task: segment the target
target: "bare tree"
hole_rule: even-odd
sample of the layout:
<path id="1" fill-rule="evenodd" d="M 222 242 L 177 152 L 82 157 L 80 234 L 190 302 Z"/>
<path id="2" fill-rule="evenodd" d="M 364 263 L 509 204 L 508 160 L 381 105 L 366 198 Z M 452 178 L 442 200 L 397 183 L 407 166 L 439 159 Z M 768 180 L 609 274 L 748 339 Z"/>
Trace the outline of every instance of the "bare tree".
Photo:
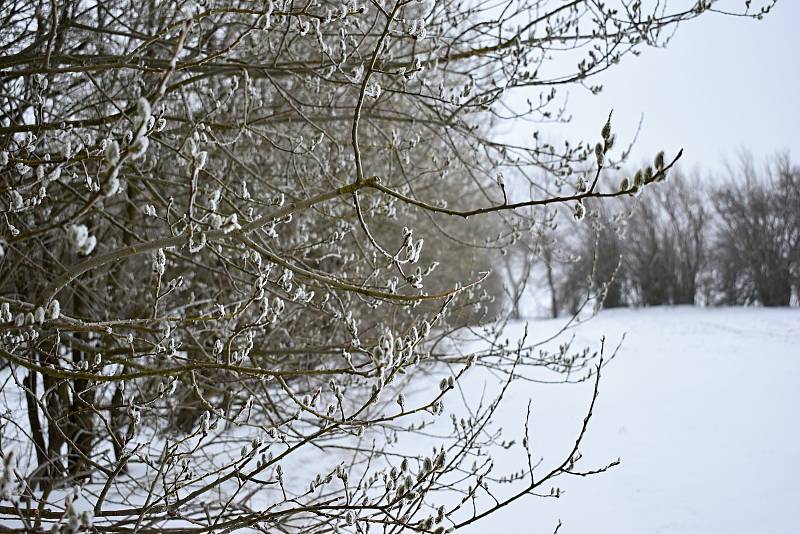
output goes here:
<path id="1" fill-rule="evenodd" d="M 537 368 L 597 380 L 601 364 L 589 351 L 540 352 L 529 339 L 511 348 L 492 333 L 481 351 L 465 355 L 454 336 L 465 324 L 492 318 L 497 279 L 487 275 L 497 249 L 531 232 L 532 222 L 514 211 L 566 204 L 580 216 L 585 202 L 629 195 L 630 188 L 605 188 L 599 178 L 614 156 L 610 121 L 598 142 L 556 146 L 534 137 L 529 147 L 497 142 L 492 126 L 508 117 L 502 96 L 517 88 L 539 93 L 538 104 L 520 114 L 532 120 L 558 118 L 555 87 L 589 82 L 638 47 L 663 44 L 675 25 L 714 8 L 707 0 L 676 7 L 572 1 L 445 2 L 295 3 L 286 1 L 170 2 L 13 0 L 0 4 L 0 174 L 4 199 L 0 283 L 3 399 L 0 490 L 3 529 L 19 531 L 188 532 L 251 530 L 291 532 L 448 531 L 470 524 L 523 496 L 548 490 L 560 474 L 589 474 L 577 465 L 588 416 L 573 447 L 549 473 L 525 469 L 512 497 L 483 504 L 497 478 L 490 455 L 505 443 L 490 425 L 508 385 L 524 369 Z M 439 435 L 432 452 L 395 450 L 397 436 L 426 437 L 425 426 L 445 411 L 442 401 L 472 364 L 492 367 L 505 380 L 495 400 L 472 407 L 471 418 Z M 553 183 L 538 185 L 530 198 L 509 200 L 502 177 L 526 183 L 532 172 L 546 172 Z M 408 386 L 435 371 L 443 379 L 413 398 Z M 661 162 L 637 188 L 665 177 L 676 159 Z M 580 57 L 573 72 L 558 71 L 551 56 Z M 760 16 L 771 8 L 746 4 L 745 15 Z M 436 505 L 456 493 L 453 504 Z"/>
<path id="2" fill-rule="evenodd" d="M 572 240 L 571 252 L 573 260 L 565 265 L 559 289 L 563 305 L 570 314 L 578 313 L 587 299 L 595 301 L 595 309 L 622 307 L 628 305 L 628 297 L 625 285 L 626 279 L 623 262 L 623 242 L 626 223 L 626 213 L 622 211 L 612 211 L 598 207 L 589 210 L 590 223 L 578 226 Z"/>
<path id="3" fill-rule="evenodd" d="M 625 262 L 630 283 L 639 303 L 645 305 L 680 304 L 694 304 L 702 271 L 705 267 L 707 242 L 706 237 L 708 217 L 705 206 L 705 192 L 699 184 L 691 183 L 679 174 L 674 174 L 668 183 L 647 195 L 638 197 L 633 205 L 625 240 Z"/>
<path id="4" fill-rule="evenodd" d="M 529 214 L 531 229 L 527 235 L 517 238 L 501 251 L 503 262 L 503 287 L 506 298 L 510 305 L 511 318 L 519 320 L 523 318 L 522 305 L 523 300 L 528 300 L 532 297 L 537 300 L 541 291 L 547 292 L 549 297 L 547 312 L 550 317 L 557 317 L 559 310 L 556 279 L 559 259 L 565 253 L 560 249 L 556 221 L 557 215 L 555 211 L 551 212 L 544 210 L 540 220 L 536 220 L 534 214 Z"/>
<path id="5" fill-rule="evenodd" d="M 777 157 L 759 170 L 749 156 L 742 156 L 738 168 L 728 182 L 716 191 L 713 198 L 719 222 L 715 245 L 715 256 L 716 271 L 723 302 L 727 304 L 743 304 L 757 301 L 765 306 L 787 306 L 791 303 L 793 287 L 798 288 L 798 250 L 800 246 L 800 224 L 797 207 L 800 202 L 800 171 L 791 164 L 787 156 Z"/>

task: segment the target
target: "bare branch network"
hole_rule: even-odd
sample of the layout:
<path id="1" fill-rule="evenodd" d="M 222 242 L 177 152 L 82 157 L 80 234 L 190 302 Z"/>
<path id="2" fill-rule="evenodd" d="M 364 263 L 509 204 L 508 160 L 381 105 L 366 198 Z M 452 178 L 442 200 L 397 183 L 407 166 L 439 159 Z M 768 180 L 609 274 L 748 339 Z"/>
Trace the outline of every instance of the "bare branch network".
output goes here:
<path id="1" fill-rule="evenodd" d="M 446 532 L 468 525 L 528 494 L 559 496 L 553 478 L 603 471 L 576 467 L 588 416 L 573 448 L 551 468 L 540 467 L 526 438 L 527 465 L 518 473 L 496 473 L 491 457 L 508 444 L 491 422 L 510 383 L 531 371 L 557 381 L 594 379 L 596 398 L 602 350 L 540 350 L 533 340 L 510 346 L 502 340 L 500 280 L 492 274 L 498 252 L 549 224 L 537 209 L 562 204 L 579 219 L 587 212 L 583 201 L 636 194 L 663 179 L 678 159 L 659 155 L 630 181 L 609 190 L 599 178 L 621 160 L 609 120 L 594 143 L 549 142 L 538 128 L 566 118 L 556 88 L 572 84 L 599 91 L 591 79 L 642 46 L 663 45 L 677 24 L 714 9 L 714 1 L 666 2 L 378 0 L 361 4 L 318 1 L 143 1 L 11 0 L 0 3 L 0 211 L 0 387 L 5 410 L 0 417 L 0 527 L 6 531 L 53 532 Z M 500 381 L 493 399 L 466 398 L 470 416 L 447 421 L 445 404 L 473 364 L 496 371 Z M 494 127 L 506 120 L 528 121 L 530 144 L 520 147 L 498 141 Z M 508 106 L 506 95 L 523 88 L 530 97 L 524 110 Z M 746 5 L 740 14 L 761 18 L 772 5 Z M 467 351 L 459 334 L 482 337 L 480 349 Z"/>

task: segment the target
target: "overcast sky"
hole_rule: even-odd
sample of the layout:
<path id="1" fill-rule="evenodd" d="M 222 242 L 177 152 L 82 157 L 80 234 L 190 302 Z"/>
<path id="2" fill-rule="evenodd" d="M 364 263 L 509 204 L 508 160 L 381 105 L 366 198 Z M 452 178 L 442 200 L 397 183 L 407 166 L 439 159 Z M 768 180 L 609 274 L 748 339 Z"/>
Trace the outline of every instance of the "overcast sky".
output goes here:
<path id="1" fill-rule="evenodd" d="M 666 150 L 668 156 L 683 146 L 685 153 L 682 166 L 686 168 L 719 169 L 726 157 L 733 157 L 740 148 L 748 148 L 758 159 L 782 150 L 788 150 L 796 163 L 800 162 L 800 0 L 780 0 L 772 12 L 761 21 L 709 13 L 682 25 L 666 49 L 644 48 L 639 58 L 628 54 L 619 65 L 592 82 L 604 84 L 604 91 L 596 97 L 578 87 L 570 89 L 568 110 L 573 114 L 572 124 L 544 128 L 552 134 L 573 139 L 595 140 L 609 110 L 614 109 L 614 129 L 618 135 L 618 142 L 631 140 L 642 114 L 644 118 L 642 131 L 632 155 L 633 162 L 649 159 L 660 149 Z M 720 7 L 741 7 L 742 1 L 721 2 Z"/>

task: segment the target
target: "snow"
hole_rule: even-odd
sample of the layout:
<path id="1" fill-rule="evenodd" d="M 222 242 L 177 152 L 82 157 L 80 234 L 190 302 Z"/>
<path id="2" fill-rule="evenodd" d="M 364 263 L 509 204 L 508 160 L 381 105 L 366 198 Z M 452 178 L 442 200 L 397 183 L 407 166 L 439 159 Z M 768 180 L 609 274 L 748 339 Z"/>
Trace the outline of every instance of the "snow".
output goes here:
<path id="1" fill-rule="evenodd" d="M 600 392 L 583 444 L 578 470 L 590 470 L 621 458 L 621 465 L 591 477 L 558 477 L 553 483 L 563 491 L 559 499 L 526 496 L 457 532 L 498 534 L 551 533 L 561 519 L 560 533 L 695 533 L 796 533 L 795 505 L 800 501 L 800 448 L 797 444 L 800 400 L 800 309 L 674 307 L 604 311 L 547 344 L 550 349 L 574 336 L 571 353 L 587 346 L 597 349 L 605 335 L 607 356 L 626 335 L 617 354 L 603 369 Z M 547 385 L 522 380 L 512 384 L 494 423 L 515 446 L 493 452 L 496 478 L 527 466 L 522 441 L 528 400 L 532 401 L 530 440 L 535 461 L 544 458 L 536 473 L 539 477 L 563 461 L 572 447 L 591 399 L 593 382 Z M 304 488 L 316 472 L 325 471 L 343 459 L 339 454 L 329 453 L 310 462 L 308 455 L 284 462 L 288 485 Z M 470 407 L 499 387 L 497 376 L 476 364 L 457 385 Z M 394 446 L 394 452 L 427 453 L 442 443 L 439 439 L 404 435 Z M 545 340 L 563 328 L 566 319 L 529 321 L 529 341 Z M 451 371 L 432 368 L 430 388 L 419 383 L 408 393 L 409 405 L 437 394 L 439 380 Z M 517 486 L 492 484 L 491 489 L 500 500 L 521 489 Z M 512 342 L 524 332 L 526 323 L 512 323 L 504 333 Z M 445 407 L 459 413 L 459 391 L 445 397 Z M 478 514 L 494 504 L 484 493 L 477 503 Z M 449 417 L 424 416 L 443 428 L 449 428 Z M 452 518 L 458 522 L 469 518 L 473 508 L 469 505 Z M 263 492 L 256 500 L 268 507 L 272 492 Z M 481 349 L 480 343 L 465 343 L 464 351 Z M 551 484 L 538 491 L 547 494 Z"/>
<path id="2" fill-rule="evenodd" d="M 559 533 L 771 533 L 796 532 L 795 506 L 800 500 L 800 448 L 797 444 L 800 400 L 800 309 L 674 307 L 605 311 L 572 331 L 578 344 L 599 346 L 599 339 L 606 334 L 611 349 L 627 333 L 617 357 L 605 367 L 592 420 L 581 449 L 583 470 L 601 466 L 621 456 L 622 464 L 596 476 L 560 478 L 555 482 L 564 492 L 558 500 L 528 496 L 459 532 L 490 533 L 552 532 L 560 519 L 564 523 Z M 547 385 L 518 382 L 512 388 L 498 422 L 520 443 L 528 398 L 533 400 L 531 430 L 534 455 L 545 459 L 541 472 L 563 460 L 576 437 L 591 396 L 592 383 Z M 524 467 L 524 450 L 518 445 L 495 459 L 498 470 L 510 471 Z M 563 327 L 564 320 L 530 321 L 529 327 L 534 337 Z M 523 323 L 510 325 L 506 333 L 512 340 L 522 333 Z M 475 393 L 483 380 L 473 374 L 467 389 Z M 487 508 L 492 502 L 486 497 L 478 503 Z"/>

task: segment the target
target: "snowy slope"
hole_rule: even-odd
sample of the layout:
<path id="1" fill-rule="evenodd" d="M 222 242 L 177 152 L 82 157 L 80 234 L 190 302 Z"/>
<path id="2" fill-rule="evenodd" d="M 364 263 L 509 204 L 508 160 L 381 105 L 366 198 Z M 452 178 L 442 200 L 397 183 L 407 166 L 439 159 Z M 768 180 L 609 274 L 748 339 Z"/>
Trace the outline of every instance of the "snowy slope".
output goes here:
<path id="1" fill-rule="evenodd" d="M 604 371 L 594 417 L 582 448 L 586 469 L 622 457 L 622 463 L 608 472 L 589 478 L 560 478 L 558 484 L 565 492 L 560 499 L 524 498 L 464 531 L 474 533 L 517 533 L 552 532 L 560 517 L 564 524 L 560 533 L 799 533 L 800 473 L 800 309 L 707 309 L 682 307 L 607 311 L 574 330 L 578 342 L 595 345 L 604 333 L 613 346 L 624 332 L 628 333 L 618 356 Z M 521 425 L 529 397 L 533 400 L 532 441 L 535 453 L 556 463 L 572 444 L 591 395 L 591 384 L 547 386 L 526 384 L 514 385 L 500 421 L 511 437 L 522 438 Z M 511 471 L 523 466 L 522 448 L 516 447 L 496 459 L 497 466 Z M 529 326 L 536 335 L 556 330 L 564 321 L 534 321 Z M 507 330 L 511 340 L 522 331 L 521 323 Z"/>

